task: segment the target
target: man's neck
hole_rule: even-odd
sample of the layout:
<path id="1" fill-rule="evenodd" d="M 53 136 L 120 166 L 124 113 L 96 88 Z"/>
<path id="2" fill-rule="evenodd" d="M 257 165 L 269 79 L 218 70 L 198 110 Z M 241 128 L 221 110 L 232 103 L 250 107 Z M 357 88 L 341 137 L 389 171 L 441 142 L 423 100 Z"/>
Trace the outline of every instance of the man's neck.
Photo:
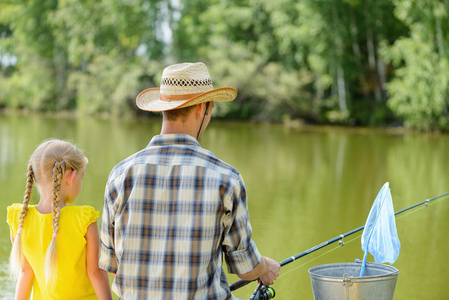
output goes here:
<path id="1" fill-rule="evenodd" d="M 201 127 L 204 120 L 205 114 L 206 105 L 203 103 L 196 105 L 185 118 L 179 118 L 175 120 L 171 120 L 163 119 L 162 123 L 161 134 L 187 134 L 193 137 L 198 140 L 201 140 L 201 136 L 199 136 L 199 130 L 201 130 Z"/>
<path id="2" fill-rule="evenodd" d="M 187 134 L 195 138 L 196 138 L 196 133 L 197 135 L 195 128 L 192 128 L 188 123 L 184 123 L 179 121 L 163 121 L 161 130 L 161 134 Z"/>

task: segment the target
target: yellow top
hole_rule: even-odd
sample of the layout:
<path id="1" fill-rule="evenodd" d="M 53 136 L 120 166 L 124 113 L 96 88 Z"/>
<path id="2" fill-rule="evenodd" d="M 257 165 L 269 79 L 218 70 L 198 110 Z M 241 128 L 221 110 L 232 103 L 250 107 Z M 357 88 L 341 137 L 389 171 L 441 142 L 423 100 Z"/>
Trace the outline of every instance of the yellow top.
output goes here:
<path id="1" fill-rule="evenodd" d="M 85 236 L 89 225 L 95 222 L 100 213 L 90 206 L 66 206 L 62 208 L 59 223 L 59 233 L 56 239 L 57 270 L 56 283 L 54 287 L 45 286 L 44 265 L 44 260 L 47 248 L 52 238 L 52 214 L 42 214 L 37 210 L 35 206 L 30 205 L 26 216 L 24 222 L 22 233 L 22 246 L 23 252 L 34 272 L 35 278 L 33 282 L 33 286 L 32 299 L 97 299 L 86 270 L 86 241 Z M 19 223 L 19 218 L 22 208 L 22 204 L 15 203 L 7 208 L 7 222 L 14 237 L 16 237 Z"/>

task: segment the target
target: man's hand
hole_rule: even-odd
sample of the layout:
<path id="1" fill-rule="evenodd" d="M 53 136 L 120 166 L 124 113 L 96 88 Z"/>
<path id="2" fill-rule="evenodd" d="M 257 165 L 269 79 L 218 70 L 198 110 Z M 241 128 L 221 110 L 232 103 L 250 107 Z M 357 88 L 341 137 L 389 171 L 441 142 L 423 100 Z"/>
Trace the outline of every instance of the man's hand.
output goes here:
<path id="1" fill-rule="evenodd" d="M 262 257 L 262 260 L 265 260 L 266 269 L 265 271 L 259 278 L 262 282 L 263 285 L 269 285 L 273 283 L 275 279 L 279 276 L 280 268 L 280 267 L 279 263 L 272 259 L 267 257 Z"/>

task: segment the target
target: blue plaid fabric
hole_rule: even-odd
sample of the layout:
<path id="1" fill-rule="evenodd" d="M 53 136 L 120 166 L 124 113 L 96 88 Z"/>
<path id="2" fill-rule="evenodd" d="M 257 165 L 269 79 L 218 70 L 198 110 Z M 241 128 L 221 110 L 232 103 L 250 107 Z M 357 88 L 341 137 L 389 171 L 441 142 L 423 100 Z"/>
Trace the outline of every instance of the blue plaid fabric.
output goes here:
<path id="1" fill-rule="evenodd" d="M 102 219 L 100 231 L 101 243 L 99 264 L 101 268 L 116 274 L 112 287 L 114 292 L 122 299 L 235 299 L 231 293 L 222 268 L 223 254 L 230 273 L 243 274 L 252 270 L 261 261 L 261 257 L 252 239 L 246 200 L 246 191 L 242 177 L 236 169 L 217 158 L 210 151 L 203 149 L 193 137 L 182 134 L 156 135 L 146 148 L 117 164 L 110 173 L 106 187 Z"/>

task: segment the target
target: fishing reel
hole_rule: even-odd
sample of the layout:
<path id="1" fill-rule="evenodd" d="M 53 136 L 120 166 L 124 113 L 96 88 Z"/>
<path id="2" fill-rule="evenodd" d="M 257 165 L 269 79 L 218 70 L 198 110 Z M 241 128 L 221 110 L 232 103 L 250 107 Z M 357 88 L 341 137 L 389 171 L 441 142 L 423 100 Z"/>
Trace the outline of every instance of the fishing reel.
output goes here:
<path id="1" fill-rule="evenodd" d="M 254 292 L 249 299 L 250 300 L 267 300 L 271 299 L 275 297 L 275 291 L 272 287 L 268 286 L 262 286 L 260 283 Z"/>

